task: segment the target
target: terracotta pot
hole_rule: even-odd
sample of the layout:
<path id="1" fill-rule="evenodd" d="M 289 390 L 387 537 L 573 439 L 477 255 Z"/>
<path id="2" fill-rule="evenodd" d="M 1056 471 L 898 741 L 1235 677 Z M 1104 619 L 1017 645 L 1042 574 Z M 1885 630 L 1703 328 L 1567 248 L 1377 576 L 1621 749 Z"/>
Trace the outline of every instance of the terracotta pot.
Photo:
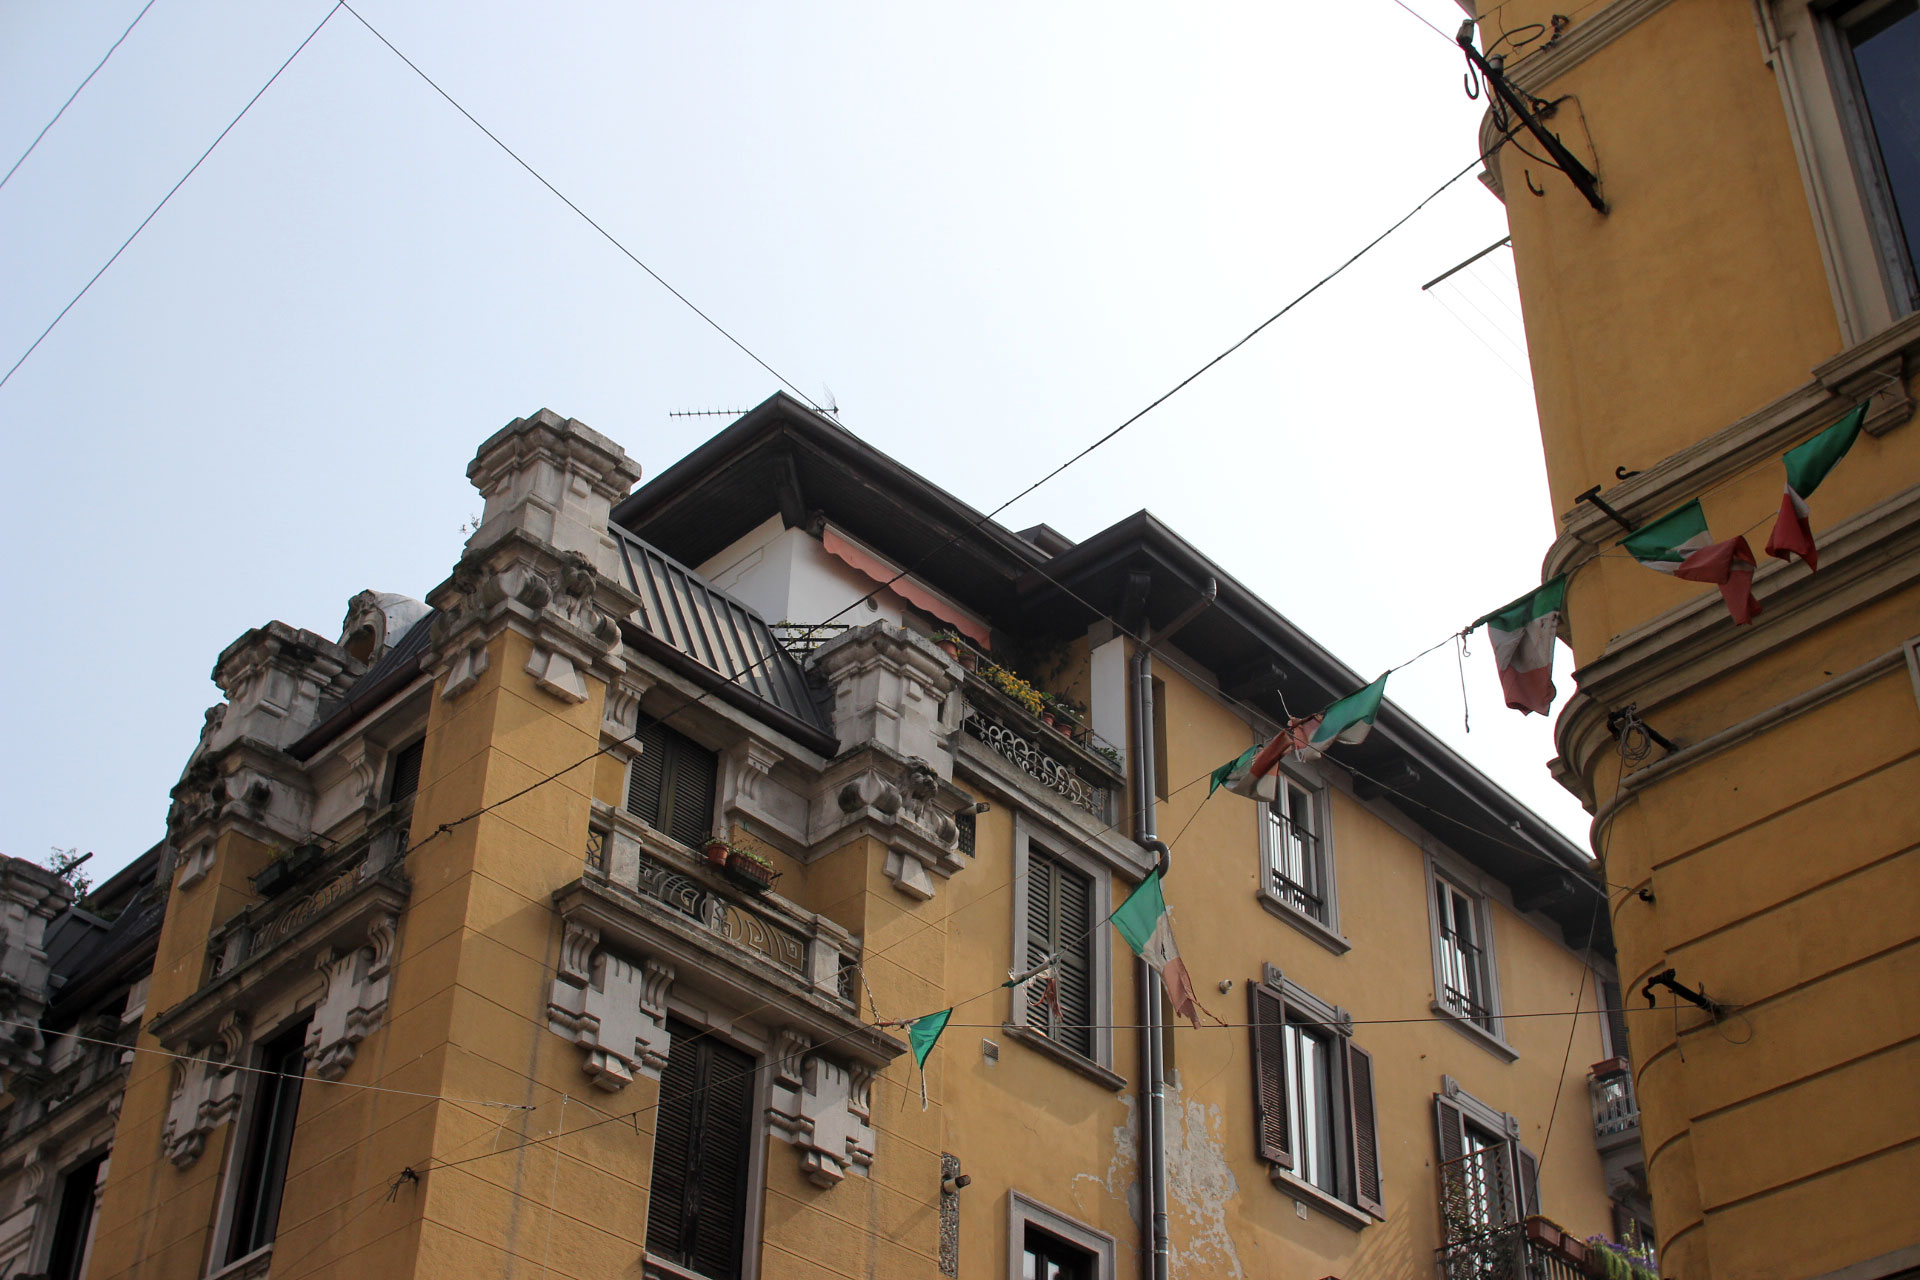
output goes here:
<path id="1" fill-rule="evenodd" d="M 1560 1247 L 1564 1238 L 1562 1231 L 1552 1223 L 1542 1218 L 1530 1217 L 1525 1222 L 1525 1232 L 1528 1239 L 1549 1248 Z"/>
<path id="2" fill-rule="evenodd" d="M 1632 1068 L 1628 1058 L 1616 1056 L 1594 1064 L 1590 1068 L 1590 1075 L 1595 1079 L 1605 1079 L 1628 1074 Z"/>
<path id="3" fill-rule="evenodd" d="M 961 655 L 960 646 L 956 643 L 949 640 L 938 641 L 939 648 L 951 659 L 958 661 Z"/>
<path id="4" fill-rule="evenodd" d="M 979 657 L 970 650 L 961 649 L 958 656 L 959 661 L 964 670 L 971 672 L 978 671 Z"/>
<path id="5" fill-rule="evenodd" d="M 772 868 L 759 863 L 740 851 L 734 851 L 727 859 L 726 868 L 735 877 L 750 887 L 765 889 L 770 887 L 776 875 Z"/>
<path id="6" fill-rule="evenodd" d="M 1052 711 L 1043 709 L 1040 713 L 1040 717 L 1043 723 L 1049 727 L 1055 727 L 1055 717 Z"/>
<path id="7" fill-rule="evenodd" d="M 716 866 L 724 866 L 728 865 L 731 852 L 727 843 L 717 839 L 708 841 L 704 848 L 705 856 L 710 863 Z"/>

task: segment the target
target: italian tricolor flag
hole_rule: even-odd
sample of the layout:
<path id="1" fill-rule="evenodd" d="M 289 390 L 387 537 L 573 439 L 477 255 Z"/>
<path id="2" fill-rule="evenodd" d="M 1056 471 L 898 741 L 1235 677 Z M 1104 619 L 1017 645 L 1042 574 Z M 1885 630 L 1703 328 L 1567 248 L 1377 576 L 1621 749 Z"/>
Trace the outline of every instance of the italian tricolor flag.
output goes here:
<path id="1" fill-rule="evenodd" d="M 1175 1013 L 1188 1018 L 1198 1028 L 1198 1009 L 1192 982 L 1174 940 L 1170 916 L 1163 895 L 1160 874 L 1157 869 L 1148 875 L 1111 916 L 1112 921 L 1135 953 L 1160 975 Z"/>
<path id="2" fill-rule="evenodd" d="M 1711 540 L 1701 503 L 1697 499 L 1622 539 L 1621 545 L 1643 565 L 1688 580 L 1718 584 L 1736 624 L 1746 624 L 1763 611 L 1751 592 L 1751 579 L 1757 563 L 1744 535 L 1716 543 Z"/>
<path id="3" fill-rule="evenodd" d="M 1278 797 L 1279 762 L 1290 752 L 1306 750 L 1312 733 L 1320 724 L 1319 716 L 1294 719 L 1269 742 L 1256 745 L 1214 771 L 1210 776 L 1209 794 L 1223 787 L 1236 794 L 1268 802 Z"/>
<path id="4" fill-rule="evenodd" d="M 1811 572 L 1817 568 L 1817 556 L 1811 528 L 1807 499 L 1854 443 L 1864 423 L 1868 406 L 1863 402 L 1835 424 L 1783 455 L 1787 476 L 1780 512 L 1765 547 L 1766 554 L 1784 560 L 1799 554 Z"/>
<path id="5" fill-rule="evenodd" d="M 1317 718 L 1319 722 L 1309 733 L 1307 748 L 1308 754 L 1316 754 L 1337 743 L 1354 744 L 1362 742 L 1369 734 L 1382 702 L 1389 671 L 1360 690 L 1336 702 Z"/>
<path id="6" fill-rule="evenodd" d="M 1566 575 L 1562 574 L 1504 607 L 1478 619 L 1468 630 L 1487 625 L 1507 706 L 1526 713 L 1547 714 L 1556 695 L 1551 676 L 1556 637 L 1565 602 Z"/>

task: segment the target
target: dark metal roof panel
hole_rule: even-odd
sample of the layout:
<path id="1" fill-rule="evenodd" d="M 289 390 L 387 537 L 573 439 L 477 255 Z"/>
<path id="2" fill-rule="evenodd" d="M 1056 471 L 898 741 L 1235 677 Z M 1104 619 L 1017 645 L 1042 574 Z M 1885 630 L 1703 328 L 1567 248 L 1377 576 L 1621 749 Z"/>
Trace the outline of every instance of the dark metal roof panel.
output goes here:
<path id="1" fill-rule="evenodd" d="M 756 613 L 710 585 L 700 575 L 619 526 L 611 526 L 620 546 L 628 585 L 643 602 L 635 622 L 651 636 L 789 716 L 830 735 L 832 730 L 796 660 L 777 642 L 768 623 Z"/>

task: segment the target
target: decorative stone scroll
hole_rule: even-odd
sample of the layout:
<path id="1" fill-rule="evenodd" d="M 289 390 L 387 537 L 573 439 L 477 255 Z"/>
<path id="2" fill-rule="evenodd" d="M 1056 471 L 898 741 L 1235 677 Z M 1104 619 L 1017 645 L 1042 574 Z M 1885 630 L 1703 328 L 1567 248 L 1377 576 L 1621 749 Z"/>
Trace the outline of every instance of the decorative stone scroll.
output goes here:
<path id="1" fill-rule="evenodd" d="M 658 1080 L 672 1042 L 666 1026 L 666 997 L 676 972 L 671 966 L 652 959 L 634 962 L 600 948 L 599 930 L 570 921 L 564 927 L 560 963 L 554 979 L 548 1011 L 549 1027 L 586 1051 L 583 1069 L 597 1087 L 612 1092 L 622 1090 L 637 1074 Z"/>
<path id="2" fill-rule="evenodd" d="M 381 1025 L 388 1006 L 397 922 L 391 913 L 376 916 L 369 927 L 367 944 L 353 949 L 331 949 L 320 953 L 315 962 L 324 982 L 321 998 L 314 1010 L 305 1046 L 309 1069 L 322 1079 L 335 1080 L 343 1076 L 353 1062 L 358 1044 Z"/>
<path id="3" fill-rule="evenodd" d="M 841 1063 L 819 1054 L 808 1054 L 809 1042 L 803 1036 L 783 1031 L 777 1042 L 768 1121 L 772 1133 L 799 1149 L 802 1173 L 814 1184 L 828 1189 L 837 1185 L 851 1172 L 866 1175 L 874 1160 L 875 1136 L 871 1121 L 871 1071 L 862 1065 Z"/>
<path id="4" fill-rule="evenodd" d="M 238 1112 L 242 1094 L 239 1066 L 247 1045 L 247 1018 L 235 1012 L 223 1020 L 213 1043 L 190 1055 L 174 1061 L 172 1090 L 162 1134 L 163 1154 L 177 1167 L 186 1168 L 199 1158 L 204 1149 L 208 1133 Z"/>

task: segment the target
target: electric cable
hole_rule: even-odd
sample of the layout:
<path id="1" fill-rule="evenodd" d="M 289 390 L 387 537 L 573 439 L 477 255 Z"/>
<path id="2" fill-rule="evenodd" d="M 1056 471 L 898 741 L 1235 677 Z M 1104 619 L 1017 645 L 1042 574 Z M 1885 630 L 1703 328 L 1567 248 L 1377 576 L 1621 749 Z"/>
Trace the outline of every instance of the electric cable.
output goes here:
<path id="1" fill-rule="evenodd" d="M 61 310 L 0 379 L 0 388 L 4 386 L 62 320 L 80 301 L 152 221 L 266 92 L 343 6 L 344 0 L 337 0 L 334 5 L 225 127 L 102 266 Z"/>
<path id="2" fill-rule="evenodd" d="M 339 0 L 341 6 L 421 79 L 507 155 L 619 251 L 702 320 L 798 397 L 812 410 L 831 420 L 832 416 L 738 338 L 635 254 L 623 243 L 557 187 L 454 98 L 351 5 Z"/>
<path id="3" fill-rule="evenodd" d="M 3 188 L 37 147 L 41 141 L 97 74 L 153 6 L 156 0 L 148 0 L 131 22 L 63 103 L 50 120 L 41 128 L 27 148 L 0 179 L 0 188 Z"/>

